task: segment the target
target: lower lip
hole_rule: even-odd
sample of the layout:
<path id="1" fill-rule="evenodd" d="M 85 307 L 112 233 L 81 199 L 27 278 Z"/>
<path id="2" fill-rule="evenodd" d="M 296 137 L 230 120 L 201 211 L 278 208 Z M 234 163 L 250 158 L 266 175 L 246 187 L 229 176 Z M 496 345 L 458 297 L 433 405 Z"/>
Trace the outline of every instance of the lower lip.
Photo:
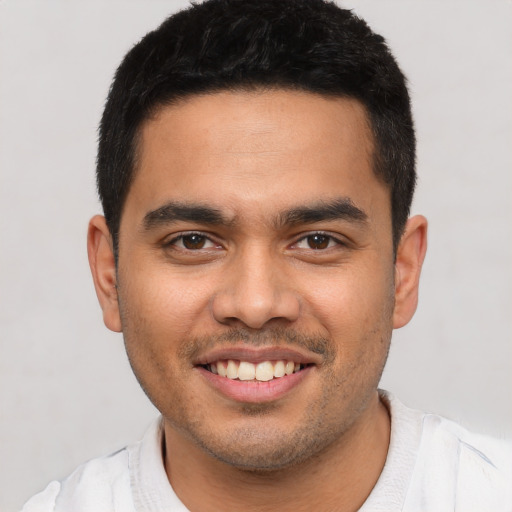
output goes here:
<path id="1" fill-rule="evenodd" d="M 309 366 L 293 374 L 265 382 L 251 381 L 243 381 L 231 379 L 217 375 L 201 367 L 195 367 L 205 379 L 217 390 L 222 394 L 231 399 L 239 402 L 252 403 L 270 402 L 281 398 L 301 383 L 309 374 L 313 367 Z"/>

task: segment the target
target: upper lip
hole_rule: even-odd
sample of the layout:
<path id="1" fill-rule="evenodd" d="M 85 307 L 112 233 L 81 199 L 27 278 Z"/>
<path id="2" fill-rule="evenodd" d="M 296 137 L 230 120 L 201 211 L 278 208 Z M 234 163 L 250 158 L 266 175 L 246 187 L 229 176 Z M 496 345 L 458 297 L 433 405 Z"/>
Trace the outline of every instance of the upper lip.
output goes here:
<path id="1" fill-rule="evenodd" d="M 219 347 L 207 351 L 199 355 L 194 362 L 194 365 L 207 365 L 222 360 L 237 360 L 251 362 L 255 364 L 260 362 L 281 360 L 290 361 L 301 364 L 320 364 L 322 360 L 321 355 L 303 349 L 292 347 L 275 346 L 257 347 L 246 345 L 236 345 L 238 346 Z"/>

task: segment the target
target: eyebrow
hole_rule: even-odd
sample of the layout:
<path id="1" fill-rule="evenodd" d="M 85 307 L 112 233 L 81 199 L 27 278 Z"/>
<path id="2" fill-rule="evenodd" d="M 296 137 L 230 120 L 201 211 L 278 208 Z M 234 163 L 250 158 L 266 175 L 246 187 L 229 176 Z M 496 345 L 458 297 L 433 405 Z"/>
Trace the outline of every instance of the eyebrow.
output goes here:
<path id="1" fill-rule="evenodd" d="M 208 206 L 191 204 L 176 202 L 169 202 L 164 205 L 147 213 L 144 217 L 143 222 L 143 226 L 145 230 L 150 230 L 159 226 L 175 222 L 182 221 L 194 222 L 202 224 L 213 225 L 230 225 L 232 221 L 224 217 L 219 210 Z"/>
<path id="2" fill-rule="evenodd" d="M 359 208 L 348 198 L 339 198 L 328 202 L 317 202 L 311 205 L 295 207 L 280 213 L 275 223 L 276 227 L 295 226 L 294 225 L 315 223 L 332 220 L 346 220 L 365 224 L 368 218 L 367 214 Z M 216 226 L 232 226 L 237 218 L 227 218 L 218 209 L 205 205 L 171 201 L 156 209 L 148 212 L 143 218 L 143 229 L 148 231 L 157 227 L 181 221 Z"/>
<path id="3" fill-rule="evenodd" d="M 351 199 L 347 198 L 339 198 L 331 201 L 316 203 L 310 206 L 303 206 L 291 209 L 281 214 L 279 220 L 279 224 L 283 226 L 314 223 L 333 220 L 347 220 L 363 224 L 367 222 L 368 218 L 367 214 L 353 203 Z"/>

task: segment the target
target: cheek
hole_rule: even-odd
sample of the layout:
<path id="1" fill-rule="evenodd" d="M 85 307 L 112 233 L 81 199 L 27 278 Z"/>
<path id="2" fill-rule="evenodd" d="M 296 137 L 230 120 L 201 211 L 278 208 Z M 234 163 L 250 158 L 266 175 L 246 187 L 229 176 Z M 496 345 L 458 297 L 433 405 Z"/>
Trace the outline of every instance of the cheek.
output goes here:
<path id="1" fill-rule="evenodd" d="M 333 272 L 315 281 L 313 286 L 309 286 L 309 292 L 303 296 L 313 316 L 317 318 L 334 338 L 341 337 L 346 343 L 350 340 L 356 341 L 360 337 L 391 325 L 394 303 L 393 268 L 386 270 L 381 267 L 378 271 L 373 267 L 360 269 L 346 269 L 339 272 Z"/>
<path id="2" fill-rule="evenodd" d="M 334 388 L 345 389 L 350 382 L 349 389 L 368 389 L 377 386 L 386 360 L 391 339 L 394 300 L 392 270 L 376 272 L 374 268 L 358 271 L 341 273 L 325 281 L 323 286 L 313 288 L 318 291 L 308 299 L 313 317 L 320 322 L 322 329 L 334 343 L 336 353 L 332 368 Z"/>
<path id="3" fill-rule="evenodd" d="M 200 293 L 196 289 L 178 286 L 173 279 L 154 278 L 149 274 L 138 272 L 136 276 L 131 276 L 125 280 L 120 275 L 119 300 L 123 334 L 126 350 L 131 367 L 142 388 L 157 408 L 162 411 L 168 411 L 171 407 L 181 409 L 182 395 L 181 386 L 190 368 L 186 361 L 182 361 L 179 356 L 180 351 L 187 338 L 194 329 L 198 318 L 198 301 Z"/>
<path id="4" fill-rule="evenodd" d="M 200 328 L 208 321 L 208 289 L 198 285 L 199 279 L 190 282 L 164 271 L 145 272 L 143 267 L 139 265 L 139 271 L 128 274 L 119 273 L 119 299 L 123 336 L 128 357 L 133 370 L 142 387 L 157 407 L 167 407 L 164 403 L 171 389 L 179 390 L 180 382 L 187 376 L 186 372 L 190 369 L 188 362 L 182 360 L 179 355 L 186 340 L 204 330 Z M 175 393 L 170 394 L 176 397 Z"/>
<path id="5" fill-rule="evenodd" d="M 170 273 L 164 269 L 151 272 L 138 271 L 135 276 L 127 276 L 127 280 L 120 278 L 120 295 L 121 313 L 123 324 L 123 331 L 129 330 L 144 331 L 153 334 L 144 341 L 153 343 L 175 341 L 191 335 L 209 315 L 208 310 L 209 299 L 211 291 L 205 280 L 198 277 L 185 277 Z"/>

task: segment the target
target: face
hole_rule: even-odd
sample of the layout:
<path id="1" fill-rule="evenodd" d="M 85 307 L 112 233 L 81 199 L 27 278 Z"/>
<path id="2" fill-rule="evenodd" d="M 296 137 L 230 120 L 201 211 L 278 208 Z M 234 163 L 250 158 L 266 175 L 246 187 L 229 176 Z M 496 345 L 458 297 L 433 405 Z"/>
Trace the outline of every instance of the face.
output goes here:
<path id="1" fill-rule="evenodd" d="M 166 434 L 190 443 L 221 461 L 243 468 L 275 468 L 297 463 L 340 441 L 366 420 L 389 348 L 396 295 L 389 190 L 372 173 L 372 138 L 364 108 L 355 99 L 331 99 L 307 93 L 284 91 L 215 93 L 191 98 L 177 105 L 164 108 L 142 126 L 138 167 L 123 210 L 120 232 L 116 298 L 105 316 L 108 327 L 123 331 L 127 352 L 137 378 L 165 419 Z"/>

